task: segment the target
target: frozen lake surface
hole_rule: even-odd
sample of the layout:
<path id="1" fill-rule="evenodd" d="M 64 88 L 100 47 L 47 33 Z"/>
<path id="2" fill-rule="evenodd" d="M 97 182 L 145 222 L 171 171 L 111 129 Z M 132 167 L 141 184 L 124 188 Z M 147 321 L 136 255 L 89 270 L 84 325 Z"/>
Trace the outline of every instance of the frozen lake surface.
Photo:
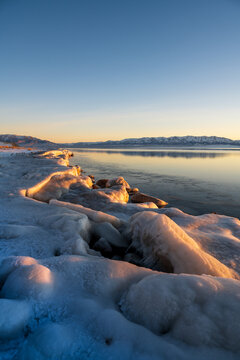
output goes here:
<path id="1" fill-rule="evenodd" d="M 86 173 L 95 175 L 95 179 L 104 178 L 111 178 L 123 176 L 132 187 L 138 187 L 141 191 L 151 195 L 156 196 L 168 202 L 170 207 L 176 207 L 188 213 L 196 215 L 206 213 L 215 212 L 219 214 L 223 214 L 240 218 L 240 148 L 181 148 L 177 148 L 153 148 L 89 149 L 79 148 L 72 149 L 74 152 L 74 156 L 71 161 L 71 165 L 79 164 Z"/>

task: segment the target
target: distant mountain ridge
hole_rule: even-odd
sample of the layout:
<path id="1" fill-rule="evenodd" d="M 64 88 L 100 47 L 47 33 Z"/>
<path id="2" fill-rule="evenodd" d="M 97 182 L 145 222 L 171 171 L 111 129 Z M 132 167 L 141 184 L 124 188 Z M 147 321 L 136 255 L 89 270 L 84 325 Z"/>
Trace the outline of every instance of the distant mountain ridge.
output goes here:
<path id="1" fill-rule="evenodd" d="M 121 140 L 116 141 L 110 140 L 103 142 L 82 142 L 74 143 L 62 144 L 62 146 L 75 147 L 84 147 L 88 146 L 92 147 L 101 146 L 99 147 L 116 146 L 142 146 L 147 145 L 145 146 L 168 145 L 184 145 L 188 146 L 195 145 L 240 145 L 240 140 L 232 140 L 224 137 L 210 136 L 174 136 L 172 137 L 151 137 L 133 138 L 129 138 Z"/>
<path id="2" fill-rule="evenodd" d="M 1 135 L 0 136 L 0 141 L 2 142 L 14 144 L 14 145 L 22 147 L 27 147 L 52 149 L 56 148 L 56 145 L 59 146 L 58 144 L 45 140 L 41 140 L 41 139 L 30 136 L 18 135 L 7 134 L 3 134 Z"/>
<path id="3" fill-rule="evenodd" d="M 13 143 L 18 146 L 39 148 L 50 149 L 54 149 L 60 147 L 70 147 L 74 148 L 83 147 L 101 147 L 105 148 L 107 147 L 146 146 L 182 146 L 205 145 L 235 145 L 240 146 L 240 140 L 232 140 L 228 138 L 223 137 L 211 136 L 183 136 L 161 137 L 153 137 L 131 138 L 116 141 L 112 140 L 95 142 L 88 142 L 66 143 L 56 143 L 30 136 L 18 135 L 6 134 L 2 134 L 0 137 L 0 142 Z"/>

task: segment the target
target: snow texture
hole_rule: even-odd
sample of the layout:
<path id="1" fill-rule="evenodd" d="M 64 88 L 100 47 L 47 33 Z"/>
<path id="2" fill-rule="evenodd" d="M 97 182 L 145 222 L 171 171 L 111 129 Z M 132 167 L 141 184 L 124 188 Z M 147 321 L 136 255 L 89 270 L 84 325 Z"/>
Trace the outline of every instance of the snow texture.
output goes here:
<path id="1" fill-rule="evenodd" d="M 238 274 L 220 262 L 215 258 L 201 249 L 199 245 L 179 226 L 175 223 L 170 218 L 163 214 L 158 214 L 154 212 L 143 212 L 134 215 L 131 220 L 132 236 L 134 246 L 142 250 L 146 263 L 159 261 L 160 263 L 164 259 L 170 262 L 175 273 L 206 274 L 230 278 L 239 278 Z"/>
<path id="2" fill-rule="evenodd" d="M 28 360 L 117 359 L 163 360 L 240 359 L 240 283 L 238 279 L 240 271 L 240 223 L 239 219 L 213 214 L 191 216 L 173 208 L 158 209 L 153 203 L 133 204 L 128 202 L 128 184 L 121 180 L 110 180 L 110 188 L 92 189 L 92 178 L 82 176 L 78 167 L 68 167 L 68 158 L 72 153 L 59 151 L 10 153 L 0 152 L 0 359 Z"/>
<path id="3" fill-rule="evenodd" d="M 240 335 L 240 281 L 204 276 L 165 274 L 160 275 L 153 275 L 142 280 L 138 284 L 134 284 L 123 297 L 121 300 L 121 308 L 123 312 L 130 320 L 141 324 L 159 335 L 164 334 L 168 334 L 191 345 L 199 345 L 216 346 L 237 351 L 240 351 L 239 333 Z"/>

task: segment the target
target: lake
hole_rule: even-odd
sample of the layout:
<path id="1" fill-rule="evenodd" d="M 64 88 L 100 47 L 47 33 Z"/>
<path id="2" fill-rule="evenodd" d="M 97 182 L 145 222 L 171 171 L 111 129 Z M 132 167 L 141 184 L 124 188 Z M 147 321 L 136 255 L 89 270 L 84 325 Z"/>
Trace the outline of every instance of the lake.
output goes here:
<path id="1" fill-rule="evenodd" d="M 220 214 L 224 214 L 229 216 L 240 217 L 240 148 L 181 148 L 153 148 L 89 149 L 81 148 L 70 149 L 74 152 L 74 156 L 69 163 L 72 165 L 80 165 L 87 175 L 93 174 L 96 180 L 103 178 L 114 178 L 122 175 L 132 187 L 137 187 L 143 192 L 160 198 L 168 202 L 170 207 L 176 207 L 187 213 L 195 215 L 214 212 Z"/>

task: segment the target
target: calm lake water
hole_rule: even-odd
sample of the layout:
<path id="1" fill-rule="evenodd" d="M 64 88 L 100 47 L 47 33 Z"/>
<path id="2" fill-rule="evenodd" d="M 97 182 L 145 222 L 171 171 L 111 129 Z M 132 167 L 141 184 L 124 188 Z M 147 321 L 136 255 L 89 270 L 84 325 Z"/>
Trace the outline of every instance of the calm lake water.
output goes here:
<path id="1" fill-rule="evenodd" d="M 141 191 L 150 195 L 156 196 L 168 202 L 170 207 L 176 207 L 190 214 L 200 214 L 214 212 L 231 216 L 240 217 L 240 148 L 217 149 L 215 148 L 202 149 L 190 148 L 162 148 L 106 149 L 84 149 L 72 149 L 75 155 L 71 160 L 71 165 L 80 165 L 87 175 L 91 174 L 95 175 L 95 179 L 123 176 L 132 187 L 138 187 Z"/>

